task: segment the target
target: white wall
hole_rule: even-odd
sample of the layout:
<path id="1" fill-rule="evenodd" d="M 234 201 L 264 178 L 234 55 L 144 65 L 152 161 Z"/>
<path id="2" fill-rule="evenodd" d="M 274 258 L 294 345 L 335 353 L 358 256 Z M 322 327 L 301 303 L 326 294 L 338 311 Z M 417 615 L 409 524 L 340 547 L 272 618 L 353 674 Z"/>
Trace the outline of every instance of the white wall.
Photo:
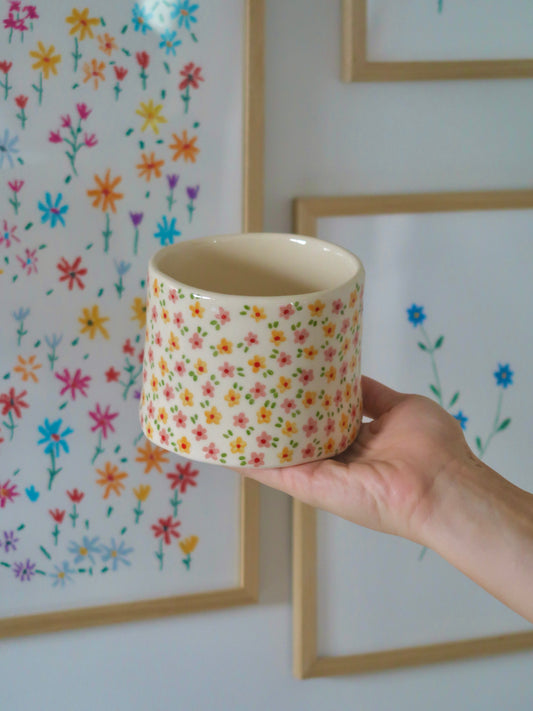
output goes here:
<path id="1" fill-rule="evenodd" d="M 291 675 L 290 542 L 290 506 L 286 496 L 262 490 L 261 597 L 260 606 L 172 619 L 0 642 L 0 711 L 94 711 L 136 711 L 168 709 L 215 711 L 290 709 L 322 710 L 341 709 L 432 711 L 515 710 L 531 709 L 533 652 L 366 676 L 296 682 Z M 340 1 L 329 0 L 267 0 L 266 229 L 275 231 L 290 231 L 290 201 L 294 195 L 516 188 L 533 186 L 533 144 L 531 126 L 533 111 L 533 85 L 532 81 L 444 82 L 410 84 L 342 85 L 339 80 Z"/>

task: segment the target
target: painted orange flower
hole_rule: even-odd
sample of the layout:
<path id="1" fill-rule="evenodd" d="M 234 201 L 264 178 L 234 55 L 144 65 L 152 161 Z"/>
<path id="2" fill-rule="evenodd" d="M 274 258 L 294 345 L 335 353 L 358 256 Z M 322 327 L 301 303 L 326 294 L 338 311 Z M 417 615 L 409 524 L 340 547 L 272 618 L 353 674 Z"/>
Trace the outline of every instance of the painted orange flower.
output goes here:
<path id="1" fill-rule="evenodd" d="M 201 374 L 206 374 L 208 371 L 207 363 L 204 361 L 200 359 L 198 359 L 194 365 L 194 367 L 198 374 L 203 375 Z"/>
<path id="2" fill-rule="evenodd" d="M 352 308 L 355 304 L 357 300 L 358 296 L 357 290 L 354 289 L 351 293 L 350 296 L 350 300 L 349 304 Z"/>
<path id="3" fill-rule="evenodd" d="M 61 54 L 54 55 L 55 49 L 54 45 L 51 45 L 47 50 L 41 40 L 38 43 L 38 51 L 31 51 L 28 53 L 38 61 L 31 65 L 33 69 L 42 71 L 43 77 L 47 80 L 50 76 L 50 72 L 56 76 L 58 75 L 57 66 L 61 61 Z"/>
<path id="4" fill-rule="evenodd" d="M 328 382 L 331 382 L 335 380 L 336 374 L 336 369 L 334 366 L 330 366 L 330 368 L 326 371 L 325 376 Z"/>
<path id="5" fill-rule="evenodd" d="M 206 410 L 204 413 L 207 424 L 219 424 L 222 417 L 221 413 L 217 409 L 214 405 L 210 410 Z"/>
<path id="6" fill-rule="evenodd" d="M 230 389 L 224 398 L 227 402 L 229 407 L 233 407 L 239 404 L 241 397 L 239 393 L 232 389 Z"/>
<path id="7" fill-rule="evenodd" d="M 240 436 L 230 442 L 230 449 L 233 454 L 243 453 L 245 451 L 247 444 Z"/>
<path id="8" fill-rule="evenodd" d="M 151 380 L 151 384 L 152 390 L 156 391 L 158 388 L 158 382 L 157 377 L 153 373 Z"/>
<path id="9" fill-rule="evenodd" d="M 269 423 L 271 419 L 272 414 L 272 410 L 267 409 L 264 405 L 257 411 L 257 418 L 258 424 Z"/>
<path id="10" fill-rule="evenodd" d="M 83 81 L 83 83 L 86 83 L 93 79 L 93 88 L 98 90 L 99 82 L 105 80 L 104 70 L 106 65 L 103 61 L 99 61 L 93 58 L 90 63 L 86 61 L 83 66 L 83 70 L 85 74 Z"/>
<path id="11" fill-rule="evenodd" d="M 349 424 L 349 419 L 347 414 L 346 413 L 342 413 L 340 421 L 340 427 L 343 431 L 347 429 Z"/>
<path id="12" fill-rule="evenodd" d="M 110 36 L 107 32 L 102 35 L 98 35 L 97 38 L 99 45 L 99 49 L 103 52 L 108 56 L 111 56 L 112 52 L 119 49 L 114 37 Z"/>
<path id="13" fill-rule="evenodd" d="M 302 400 L 304 407 L 308 408 L 309 407 L 313 406 L 316 400 L 317 393 L 314 391 L 307 391 L 304 395 Z"/>
<path id="14" fill-rule="evenodd" d="M 108 498 L 110 493 L 113 492 L 119 497 L 126 486 L 121 481 L 129 476 L 126 472 L 120 472 L 118 466 L 112 465 L 109 461 L 107 461 L 103 470 L 99 469 L 96 470 L 101 477 L 96 483 L 105 489 L 103 496 L 104 500 Z"/>
<path id="15" fill-rule="evenodd" d="M 135 297 L 135 298 L 131 306 L 134 315 L 131 318 L 131 320 L 138 320 L 140 329 L 146 327 L 146 304 L 144 300 L 140 297 Z"/>
<path id="16" fill-rule="evenodd" d="M 159 298 L 160 292 L 160 287 L 158 282 L 157 279 L 154 279 L 153 286 L 153 292 L 155 297 L 158 298 Z"/>
<path id="17" fill-rule="evenodd" d="M 266 367 L 265 357 L 257 355 L 249 359 L 248 363 L 251 367 L 253 372 L 256 373 L 260 371 L 261 369 L 265 369 Z"/>
<path id="18" fill-rule="evenodd" d="M 161 317 L 163 321 L 163 322 L 168 323 L 170 322 L 170 318 L 169 314 L 168 309 L 167 309 L 163 307 L 161 310 Z"/>
<path id="19" fill-rule="evenodd" d="M 257 322 L 267 318 L 263 308 L 254 305 L 249 315 Z"/>
<path id="20" fill-rule="evenodd" d="M 179 345 L 179 340 L 177 336 L 172 332 L 171 331 L 168 341 L 169 347 L 171 351 L 178 350 L 179 350 L 180 346 Z"/>
<path id="21" fill-rule="evenodd" d="M 282 452 L 277 455 L 280 460 L 280 463 L 284 464 L 288 463 L 292 461 L 293 454 L 292 450 L 288 447 L 287 446 L 283 448 Z"/>
<path id="22" fill-rule="evenodd" d="M 72 25 L 69 34 L 72 35 L 79 33 L 80 40 L 84 40 L 86 36 L 93 38 L 92 26 L 96 26 L 100 25 L 100 19 L 95 17 L 90 19 L 89 14 L 89 8 L 84 8 L 83 10 L 73 9 L 71 15 L 65 18 L 66 22 Z"/>
<path id="23" fill-rule="evenodd" d="M 204 312 L 205 312 L 205 308 L 201 306 L 199 301 L 196 301 L 195 304 L 190 305 L 189 308 L 193 317 L 203 318 Z"/>
<path id="24" fill-rule="evenodd" d="M 161 169 L 164 164 L 164 159 L 156 160 L 154 151 L 152 151 L 149 156 L 145 153 L 142 153 L 141 158 L 142 162 L 136 165 L 138 171 L 138 178 L 145 178 L 146 182 L 150 182 L 152 177 L 159 178 L 162 176 Z"/>
<path id="25" fill-rule="evenodd" d="M 326 394 L 325 394 L 322 400 L 322 406 L 324 410 L 329 410 L 331 407 L 333 403 L 332 397 L 330 395 Z"/>
<path id="26" fill-rule="evenodd" d="M 233 343 L 224 338 L 223 337 L 217 346 L 218 351 L 221 353 L 227 354 L 231 354 L 233 351 Z"/>
<path id="27" fill-rule="evenodd" d="M 194 398 L 193 394 L 190 390 L 186 389 L 184 391 L 180 393 L 180 398 L 184 406 L 192 406 L 194 403 Z"/>
<path id="28" fill-rule="evenodd" d="M 197 156 L 200 151 L 200 149 L 196 146 L 197 136 L 190 138 L 188 137 L 187 130 L 183 130 L 181 138 L 174 133 L 172 135 L 173 140 L 174 138 L 175 143 L 169 145 L 169 148 L 175 152 L 171 159 L 176 162 L 181 157 L 183 157 L 184 161 L 195 163 Z"/>
<path id="29" fill-rule="evenodd" d="M 321 316 L 324 308 L 325 308 L 325 304 L 323 303 L 318 299 L 312 304 L 308 304 L 308 308 L 312 316 L 319 317 Z"/>
<path id="30" fill-rule="evenodd" d="M 304 348 L 303 351 L 304 357 L 307 359 L 313 360 L 318 353 L 317 349 L 313 346 L 309 346 L 311 347 Z"/>
<path id="31" fill-rule="evenodd" d="M 282 430 L 281 429 L 282 433 L 283 434 L 287 436 L 291 436 L 299 431 L 296 425 L 293 421 L 287 420 Z"/>
<path id="32" fill-rule="evenodd" d="M 324 325 L 323 324 L 323 329 L 325 337 L 327 338 L 331 338 L 334 336 L 336 328 L 336 324 L 331 322 Z"/>
<path id="33" fill-rule="evenodd" d="M 146 445 L 144 448 L 141 446 L 137 447 L 137 451 L 140 455 L 135 461 L 143 463 L 145 466 L 144 473 L 147 474 L 154 468 L 160 473 L 162 473 L 162 469 L 161 465 L 168 462 L 169 460 L 162 449 L 152 444 L 150 441 L 146 440 Z"/>
<path id="34" fill-rule="evenodd" d="M 115 201 L 123 198 L 125 194 L 116 192 L 115 189 L 122 180 L 121 175 L 111 180 L 110 169 L 108 169 L 103 179 L 95 174 L 94 179 L 97 187 L 91 190 L 87 190 L 87 196 L 94 198 L 92 203 L 93 207 L 100 208 L 104 213 L 110 209 L 114 213 L 116 213 L 116 208 Z"/>
<path id="35" fill-rule="evenodd" d="M 277 387 L 280 393 L 282 393 L 288 390 L 292 387 L 292 383 L 291 378 L 289 378 L 284 376 L 280 376 L 279 381 Z"/>
<path id="36" fill-rule="evenodd" d="M 281 330 L 272 330 L 271 332 L 271 336 L 270 341 L 273 343 L 277 345 L 287 340 L 286 339 L 284 332 Z"/>
<path id="37" fill-rule="evenodd" d="M 344 398 L 347 403 L 351 400 L 352 392 L 352 387 L 350 383 L 346 383 L 344 391 Z"/>
<path id="38" fill-rule="evenodd" d="M 25 382 L 29 379 L 38 384 L 38 379 L 35 373 L 36 370 L 40 369 L 42 365 L 35 362 L 36 358 L 36 355 L 30 356 L 27 360 L 19 355 L 18 358 L 18 363 L 13 369 L 14 372 L 20 373 L 23 381 Z"/>
<path id="39" fill-rule="evenodd" d="M 168 420 L 168 414 L 165 407 L 160 407 L 158 411 L 158 420 L 164 424 L 166 424 Z"/>
<path id="40" fill-rule="evenodd" d="M 178 447 L 178 450 L 183 453 L 190 453 L 190 449 L 191 445 L 189 440 L 185 437 L 184 436 L 179 439 L 177 443 Z"/>
<path id="41" fill-rule="evenodd" d="M 162 377 L 164 378 L 166 374 L 167 374 L 169 370 L 168 365 L 165 359 L 164 359 L 162 355 L 159 362 L 159 366 L 161 373 Z"/>
<path id="42" fill-rule="evenodd" d="M 330 437 L 326 443 L 325 442 L 324 449 L 324 454 L 330 455 L 333 454 L 335 447 L 335 441 L 331 438 Z"/>

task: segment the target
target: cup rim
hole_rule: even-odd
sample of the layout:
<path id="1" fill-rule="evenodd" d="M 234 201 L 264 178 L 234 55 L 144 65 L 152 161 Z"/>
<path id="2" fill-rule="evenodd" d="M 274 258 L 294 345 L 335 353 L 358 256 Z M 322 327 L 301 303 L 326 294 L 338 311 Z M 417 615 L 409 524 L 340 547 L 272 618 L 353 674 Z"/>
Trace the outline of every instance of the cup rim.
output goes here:
<path id="1" fill-rule="evenodd" d="M 295 301 L 294 300 L 312 299 L 331 294 L 345 287 L 357 279 L 365 279 L 365 269 L 360 259 L 350 251 L 336 244 L 316 237 L 289 233 L 263 232 L 249 232 L 247 233 L 235 233 L 215 234 L 192 238 L 163 247 L 153 254 L 149 261 L 149 272 L 168 284 L 175 288 L 181 288 L 190 292 L 193 298 L 198 298 L 229 301 L 234 300 L 253 299 L 268 303 L 283 300 Z M 158 264 L 168 252 L 179 251 L 182 246 L 191 242 L 197 243 L 202 242 L 206 243 L 240 238 L 246 239 L 260 236 L 261 237 L 281 238 L 289 241 L 308 242 L 337 253 L 350 260 L 354 267 L 354 272 L 349 278 L 331 287 L 308 292 L 302 292 L 279 295 L 271 295 L 259 296 L 251 294 L 235 294 L 213 291 L 197 287 L 170 276 L 162 271 Z"/>

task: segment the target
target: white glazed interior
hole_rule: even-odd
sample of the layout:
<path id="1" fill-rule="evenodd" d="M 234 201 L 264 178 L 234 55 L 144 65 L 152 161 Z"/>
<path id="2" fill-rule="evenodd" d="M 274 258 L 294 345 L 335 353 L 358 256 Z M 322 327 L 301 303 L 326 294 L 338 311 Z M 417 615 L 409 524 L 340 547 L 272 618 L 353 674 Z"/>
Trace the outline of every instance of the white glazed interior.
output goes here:
<path id="1" fill-rule="evenodd" d="M 151 270 L 162 277 L 210 294 L 232 294 L 242 296 L 274 297 L 306 294 L 331 290 L 344 284 L 363 272 L 363 267 L 359 259 L 345 249 L 319 239 L 286 234 L 251 233 L 213 236 L 192 239 L 168 246 L 158 251 L 151 260 Z"/>

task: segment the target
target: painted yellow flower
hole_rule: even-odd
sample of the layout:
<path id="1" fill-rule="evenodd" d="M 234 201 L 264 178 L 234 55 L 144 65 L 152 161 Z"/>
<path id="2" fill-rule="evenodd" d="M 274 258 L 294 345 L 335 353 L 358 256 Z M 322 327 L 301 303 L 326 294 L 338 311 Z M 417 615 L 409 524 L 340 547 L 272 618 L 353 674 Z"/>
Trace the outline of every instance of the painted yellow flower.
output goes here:
<path id="1" fill-rule="evenodd" d="M 231 354 L 233 351 L 233 343 L 225 338 L 222 338 L 218 345 L 217 344 L 217 348 L 220 353 L 227 354 Z"/>
<path id="2" fill-rule="evenodd" d="M 72 25 L 69 34 L 72 35 L 79 33 L 79 39 L 84 40 L 86 36 L 93 38 L 92 26 L 96 27 L 96 26 L 100 25 L 100 18 L 89 18 L 89 8 L 84 8 L 80 13 L 80 10 L 74 8 L 71 15 L 65 18 L 66 22 Z"/>
<path id="3" fill-rule="evenodd" d="M 355 304 L 357 300 L 358 296 L 357 290 L 355 289 L 351 292 L 350 296 L 350 300 L 349 303 L 350 307 L 353 307 Z"/>
<path id="4" fill-rule="evenodd" d="M 168 341 L 169 347 L 171 351 L 178 350 L 179 350 L 180 346 L 179 345 L 179 340 L 177 336 L 172 332 L 171 331 Z"/>
<path id="5" fill-rule="evenodd" d="M 344 398 L 347 403 L 351 400 L 352 392 L 352 388 L 350 383 L 346 383 L 344 390 Z"/>
<path id="6" fill-rule="evenodd" d="M 282 433 L 283 434 L 287 436 L 291 436 L 299 431 L 296 425 L 293 421 L 287 420 L 282 430 L 281 429 Z"/>
<path id="7" fill-rule="evenodd" d="M 160 294 L 160 286 L 157 279 L 154 279 L 153 284 L 153 293 L 156 298 L 159 298 Z"/>
<path id="8" fill-rule="evenodd" d="M 287 446 L 283 448 L 282 452 L 281 452 L 277 455 L 279 459 L 281 464 L 285 464 L 291 462 L 292 460 L 293 454 L 292 450 L 288 447 Z"/>
<path id="9" fill-rule="evenodd" d="M 303 406 L 307 408 L 313 406 L 316 400 L 317 395 L 316 391 L 306 391 L 302 399 Z"/>
<path id="10" fill-rule="evenodd" d="M 277 387 L 277 388 L 281 394 L 282 393 L 288 390 L 292 387 L 292 379 L 284 376 L 280 376 Z"/>
<path id="11" fill-rule="evenodd" d="M 189 138 L 186 130 L 183 130 L 181 138 L 173 132 L 172 137 L 175 141 L 173 144 L 169 144 L 169 148 L 175 152 L 171 159 L 176 162 L 181 157 L 183 157 L 184 161 L 195 163 L 197 156 L 200 151 L 200 149 L 196 146 L 197 136 Z"/>
<path id="12" fill-rule="evenodd" d="M 266 367 L 265 357 L 260 356 L 256 355 L 249 359 L 248 363 L 251 367 L 253 372 L 256 373 L 260 371 L 261 369 L 265 369 Z"/>
<path id="13" fill-rule="evenodd" d="M 322 400 L 322 406 L 324 410 L 329 410 L 331 407 L 333 403 L 332 397 L 330 395 L 326 394 L 325 394 Z"/>
<path id="14" fill-rule="evenodd" d="M 170 318 L 169 314 L 168 309 L 167 309 L 163 307 L 161 311 L 161 317 L 163 321 L 163 322 L 168 323 L 170 322 Z"/>
<path id="15" fill-rule="evenodd" d="M 281 330 L 272 330 L 271 332 L 271 336 L 270 341 L 273 343 L 277 345 L 287 340 L 286 339 L 284 332 Z"/>
<path id="16" fill-rule="evenodd" d="M 309 346 L 311 347 L 304 348 L 303 351 L 304 357 L 307 359 L 313 360 L 316 356 L 318 352 L 317 349 L 313 346 Z"/>
<path id="17" fill-rule="evenodd" d="M 104 68 L 105 70 L 105 63 L 94 58 L 89 62 L 84 62 L 83 69 L 85 75 L 83 79 L 83 83 L 86 83 L 93 79 L 93 88 L 98 90 L 99 82 L 101 81 L 105 81 Z"/>
<path id="18" fill-rule="evenodd" d="M 333 365 L 326 371 L 325 376 L 328 382 L 331 382 L 335 380 L 336 374 L 336 369 Z"/>
<path id="19" fill-rule="evenodd" d="M 158 382 L 157 378 L 155 374 L 153 374 L 151 380 L 151 384 L 152 390 L 156 391 L 158 388 Z"/>
<path id="20" fill-rule="evenodd" d="M 264 313 L 264 309 L 255 305 L 254 305 L 250 313 L 251 318 L 252 318 L 257 322 L 266 319 L 266 314 Z"/>
<path id="21" fill-rule="evenodd" d="M 152 439 L 154 436 L 154 432 L 153 425 L 150 423 L 149 423 L 145 425 L 145 428 L 146 436 Z"/>
<path id="22" fill-rule="evenodd" d="M 150 493 L 151 489 L 150 485 L 140 485 L 135 489 L 134 487 L 133 492 L 137 500 L 144 502 L 146 501 Z"/>
<path id="23" fill-rule="evenodd" d="M 110 493 L 113 492 L 119 497 L 126 486 L 121 481 L 129 476 L 126 472 L 120 472 L 118 466 L 112 464 L 108 461 L 105 465 L 103 470 L 99 469 L 96 470 L 98 474 L 102 477 L 96 481 L 97 484 L 105 488 L 103 496 L 104 500 L 108 498 Z"/>
<path id="24" fill-rule="evenodd" d="M 198 374 L 203 375 L 203 374 L 207 374 L 208 370 L 207 363 L 201 359 L 199 358 L 194 365 L 194 367 Z"/>
<path id="25" fill-rule="evenodd" d="M 198 536 L 193 535 L 179 542 L 179 545 L 182 551 L 185 555 L 189 555 L 193 553 L 199 541 Z"/>
<path id="26" fill-rule="evenodd" d="M 109 339 L 109 334 L 103 324 L 109 320 L 109 317 L 100 316 L 99 308 L 98 304 L 91 307 L 93 308 L 83 308 L 82 311 L 83 315 L 77 320 L 82 324 L 81 333 L 88 333 L 91 340 L 95 338 L 96 333 L 100 332 L 105 339 Z"/>
<path id="27" fill-rule="evenodd" d="M 222 417 L 221 413 L 217 409 L 214 405 L 210 410 L 204 411 L 205 418 L 207 424 L 219 424 Z"/>
<path id="28" fill-rule="evenodd" d="M 131 306 L 132 312 L 133 310 L 133 315 L 130 320 L 138 320 L 140 329 L 146 327 L 146 304 L 144 300 L 140 297 L 135 297 L 135 298 Z"/>
<path id="29" fill-rule="evenodd" d="M 190 441 L 184 436 L 178 440 L 177 444 L 179 452 L 184 453 L 190 453 L 190 449 L 191 445 Z"/>
<path id="30" fill-rule="evenodd" d="M 335 449 L 335 442 L 333 438 L 329 438 L 327 442 L 325 443 L 323 451 L 324 451 L 324 454 L 328 455 L 332 455 Z"/>
<path id="31" fill-rule="evenodd" d="M 194 397 L 192 392 L 186 388 L 185 390 L 180 393 L 180 398 L 184 406 L 192 406 L 194 403 Z"/>
<path id="32" fill-rule="evenodd" d="M 114 37 L 105 32 L 103 35 L 98 35 L 97 38 L 99 45 L 99 49 L 103 52 L 108 56 L 111 56 L 112 52 L 119 49 Z"/>
<path id="33" fill-rule="evenodd" d="M 160 407 L 158 411 L 158 415 L 157 416 L 158 420 L 164 424 L 166 424 L 168 420 L 168 414 L 165 407 Z"/>
<path id="34" fill-rule="evenodd" d="M 163 107 L 163 104 L 154 105 L 152 98 L 147 103 L 143 102 L 140 102 L 140 108 L 136 110 L 136 114 L 145 120 L 140 130 L 144 132 L 149 126 L 155 134 L 159 134 L 159 129 L 158 124 L 163 123 L 167 123 L 167 119 L 162 115 L 160 113 Z"/>
<path id="35" fill-rule="evenodd" d="M 245 450 L 248 443 L 240 436 L 230 442 L 230 449 L 233 454 L 243 453 Z"/>
<path id="36" fill-rule="evenodd" d="M 199 301 L 194 302 L 196 303 L 190 305 L 189 308 L 193 317 L 202 318 L 203 318 L 204 312 L 205 312 L 205 308 L 201 306 Z"/>
<path id="37" fill-rule="evenodd" d="M 349 424 L 349 419 L 347 414 L 346 413 L 342 413 L 340 421 L 340 427 L 343 431 L 347 429 Z"/>
<path id="38" fill-rule="evenodd" d="M 31 51 L 28 53 L 38 61 L 31 65 L 33 69 L 42 71 L 44 79 L 49 79 L 51 71 L 57 77 L 57 66 L 61 61 L 61 55 L 59 54 L 54 55 L 55 49 L 54 45 L 51 45 L 47 50 L 40 40 L 38 43 L 38 51 Z"/>
<path id="39" fill-rule="evenodd" d="M 318 299 L 312 304 L 308 304 L 308 308 L 312 316 L 316 317 L 320 317 L 322 314 L 324 307 L 325 309 L 325 304 L 323 303 Z"/>
<path id="40" fill-rule="evenodd" d="M 169 460 L 164 451 L 147 440 L 145 448 L 141 446 L 137 447 L 137 451 L 140 455 L 135 461 L 143 463 L 145 466 L 144 473 L 147 474 L 154 468 L 160 473 L 162 473 L 162 469 L 161 464 L 169 462 Z"/>
<path id="41" fill-rule="evenodd" d="M 158 160 L 154 157 L 156 152 L 152 151 L 149 156 L 145 153 L 141 153 L 141 160 L 142 162 L 136 165 L 138 172 L 138 178 L 144 178 L 149 183 L 152 177 L 159 178 L 162 176 L 161 169 L 164 164 L 164 159 Z"/>
<path id="42" fill-rule="evenodd" d="M 325 337 L 327 338 L 331 338 L 334 336 L 336 328 L 336 324 L 330 322 L 324 325 L 323 324 L 323 329 Z"/>
<path id="43" fill-rule="evenodd" d="M 35 371 L 41 368 L 41 364 L 35 362 L 36 358 L 36 355 L 30 356 L 27 360 L 19 355 L 18 358 L 18 363 L 13 369 L 14 372 L 20 373 L 23 381 L 25 382 L 31 379 L 35 384 L 39 382 L 37 377 Z"/>
<path id="44" fill-rule="evenodd" d="M 167 363 L 163 356 L 162 355 L 159 362 L 159 366 L 161 373 L 162 377 L 164 378 L 169 371 L 169 368 Z"/>
<path id="45" fill-rule="evenodd" d="M 230 389 L 224 398 L 227 402 L 229 407 L 233 407 L 239 404 L 241 397 L 239 393 L 232 389 Z"/>
<path id="46" fill-rule="evenodd" d="M 270 422 L 272 414 L 272 410 L 267 409 L 264 405 L 257 411 L 257 420 L 259 424 L 268 423 Z"/>

